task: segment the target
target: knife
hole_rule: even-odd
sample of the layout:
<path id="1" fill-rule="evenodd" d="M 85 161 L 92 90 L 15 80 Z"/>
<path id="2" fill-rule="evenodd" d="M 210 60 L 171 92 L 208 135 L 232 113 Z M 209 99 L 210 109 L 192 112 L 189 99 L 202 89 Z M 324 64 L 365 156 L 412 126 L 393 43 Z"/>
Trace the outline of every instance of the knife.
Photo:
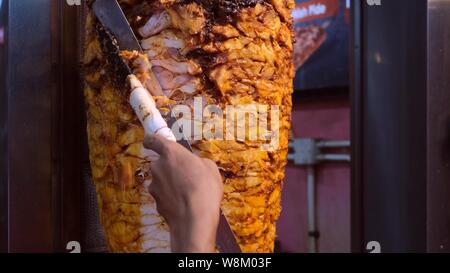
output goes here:
<path id="1" fill-rule="evenodd" d="M 126 64 L 119 54 L 121 50 L 137 51 L 142 52 L 142 49 L 134 33 L 117 0 L 96 0 L 93 4 L 93 10 L 101 24 L 97 30 L 104 47 L 107 52 L 109 61 L 117 72 L 122 83 L 126 82 L 126 77 L 132 73 L 132 69 Z M 221 253 L 241 253 L 241 249 L 237 243 L 236 238 L 223 212 L 221 211 L 216 243 Z M 192 152 L 192 147 L 185 137 L 177 142 Z M 168 114 L 166 121 L 170 129 L 177 120 L 173 115 Z"/>

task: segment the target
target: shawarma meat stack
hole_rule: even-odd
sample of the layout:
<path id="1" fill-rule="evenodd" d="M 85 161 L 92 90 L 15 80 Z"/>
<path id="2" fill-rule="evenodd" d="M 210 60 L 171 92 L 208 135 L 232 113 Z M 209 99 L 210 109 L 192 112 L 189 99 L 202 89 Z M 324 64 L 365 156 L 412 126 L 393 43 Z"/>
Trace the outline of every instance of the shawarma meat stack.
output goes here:
<path id="1" fill-rule="evenodd" d="M 227 113 L 227 106 L 258 105 L 278 106 L 279 115 L 268 115 L 268 124 L 273 124 L 270 119 L 277 119 L 278 123 L 267 130 L 278 141 L 271 145 L 264 139 L 236 138 L 232 140 L 199 138 L 191 143 L 198 156 L 209 158 L 217 163 L 223 176 L 225 193 L 222 208 L 244 252 L 273 252 L 276 233 L 276 221 L 279 216 L 282 184 L 288 149 L 288 137 L 290 126 L 294 69 L 292 60 L 293 42 L 291 11 L 294 5 L 293 0 L 121 0 L 120 3 L 145 52 L 122 52 L 122 56 L 127 59 L 144 86 L 151 92 L 162 111 L 167 110 L 167 106 L 186 105 L 193 108 L 195 97 L 202 98 L 203 105 L 217 105 Z M 115 76 L 108 67 L 107 56 L 96 31 L 98 22 L 90 11 L 86 21 L 86 32 L 84 62 L 85 94 L 87 109 L 87 127 L 92 174 L 97 193 L 100 217 L 110 251 L 115 252 L 170 252 L 169 228 L 157 212 L 154 200 L 146 190 L 152 179 L 149 169 L 151 161 L 142 145 L 144 131 L 128 102 L 127 92 L 115 83 Z M 231 126 L 227 122 L 223 129 Z M 202 119 L 195 122 L 206 122 Z"/>

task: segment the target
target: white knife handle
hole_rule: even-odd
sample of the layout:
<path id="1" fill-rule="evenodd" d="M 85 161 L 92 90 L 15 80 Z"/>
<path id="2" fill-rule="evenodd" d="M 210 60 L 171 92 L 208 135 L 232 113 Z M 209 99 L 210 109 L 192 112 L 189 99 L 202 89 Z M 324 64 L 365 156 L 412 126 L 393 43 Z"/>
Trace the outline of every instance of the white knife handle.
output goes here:
<path id="1" fill-rule="evenodd" d="M 153 98 L 147 90 L 143 86 L 139 80 L 134 75 L 130 75 L 128 78 L 131 86 L 130 103 L 135 112 L 142 124 L 147 135 L 157 134 L 166 138 L 172 141 L 176 142 L 176 138 L 159 111 Z"/>

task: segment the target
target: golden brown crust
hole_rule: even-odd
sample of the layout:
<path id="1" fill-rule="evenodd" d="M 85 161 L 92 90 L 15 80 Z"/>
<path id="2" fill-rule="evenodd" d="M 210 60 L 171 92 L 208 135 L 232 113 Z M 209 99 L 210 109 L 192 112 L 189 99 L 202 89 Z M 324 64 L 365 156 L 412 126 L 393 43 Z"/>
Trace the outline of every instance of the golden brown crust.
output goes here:
<path id="1" fill-rule="evenodd" d="M 196 142 L 193 146 L 197 154 L 214 160 L 219 166 L 224 177 L 225 195 L 222 208 L 238 238 L 239 243 L 245 252 L 273 252 L 276 231 L 275 223 L 280 213 L 281 190 L 286 162 L 288 136 L 290 128 L 291 97 L 294 72 L 292 61 L 293 42 L 290 13 L 294 1 L 281 0 L 253 1 L 209 1 L 209 3 L 222 3 L 221 8 L 228 8 L 227 18 L 217 18 L 210 15 L 214 13 L 210 6 L 203 5 L 206 1 L 163 1 L 121 0 L 126 15 L 136 30 L 146 24 L 151 16 L 163 10 L 170 14 L 171 24 L 169 28 L 140 39 L 147 40 L 148 61 L 162 88 L 162 92 L 177 104 L 192 105 L 193 96 L 202 96 L 207 103 L 216 103 L 225 110 L 226 105 L 260 104 L 275 105 L 280 108 L 279 145 L 273 152 L 262 148 L 263 141 L 235 140 L 231 141 L 215 140 L 204 140 Z M 93 29 L 94 19 L 88 26 L 87 48 L 85 56 L 86 70 L 86 99 L 88 107 L 88 130 L 92 170 L 97 189 L 101 216 L 111 250 L 116 252 L 141 251 L 143 243 L 138 231 L 141 225 L 139 207 L 142 202 L 142 193 L 145 189 L 143 179 L 137 175 L 144 164 L 137 151 L 143 137 L 143 131 L 127 103 L 127 99 L 123 92 L 107 83 L 112 81 L 104 65 L 104 58 Z M 128 59 L 137 58 L 130 55 Z"/>

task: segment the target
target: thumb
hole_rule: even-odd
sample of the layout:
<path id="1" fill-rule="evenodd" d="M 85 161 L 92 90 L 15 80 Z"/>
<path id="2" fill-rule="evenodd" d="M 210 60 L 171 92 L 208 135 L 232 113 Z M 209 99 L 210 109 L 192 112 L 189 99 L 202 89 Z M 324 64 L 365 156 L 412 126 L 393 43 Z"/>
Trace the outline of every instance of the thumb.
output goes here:
<path id="1" fill-rule="evenodd" d="M 161 156 L 165 155 L 170 146 L 170 145 L 174 143 L 173 141 L 169 140 L 162 136 L 155 134 L 151 134 L 153 135 L 146 135 L 143 144 L 146 149 L 152 150 L 159 154 Z"/>

